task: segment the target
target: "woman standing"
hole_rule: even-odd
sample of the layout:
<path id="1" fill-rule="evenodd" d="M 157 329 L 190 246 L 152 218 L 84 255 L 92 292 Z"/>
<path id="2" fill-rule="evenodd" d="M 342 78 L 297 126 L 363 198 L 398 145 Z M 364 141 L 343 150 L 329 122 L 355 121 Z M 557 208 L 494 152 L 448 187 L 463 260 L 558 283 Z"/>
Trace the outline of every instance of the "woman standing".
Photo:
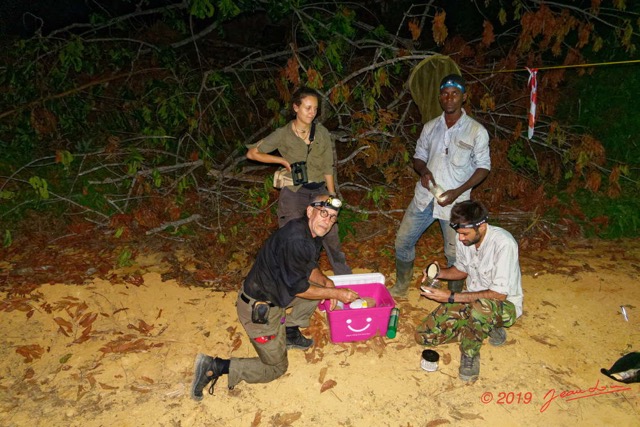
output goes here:
<path id="1" fill-rule="evenodd" d="M 247 158 L 262 163 L 273 163 L 282 165 L 290 175 L 293 167 L 293 177 L 301 179 L 281 189 L 278 204 L 278 219 L 279 227 L 284 226 L 291 219 L 302 217 L 310 203 L 319 194 L 336 195 L 334 171 L 333 144 L 328 130 L 321 124 L 315 123 L 314 120 L 318 113 L 319 95 L 316 91 L 307 87 L 301 87 L 292 96 L 292 108 L 295 114 L 294 119 L 255 144 L 248 146 Z M 335 275 L 351 274 L 351 269 L 346 263 L 346 258 L 341 249 L 337 223 L 323 239 L 323 243 Z M 280 155 L 269 154 L 277 150 Z"/>

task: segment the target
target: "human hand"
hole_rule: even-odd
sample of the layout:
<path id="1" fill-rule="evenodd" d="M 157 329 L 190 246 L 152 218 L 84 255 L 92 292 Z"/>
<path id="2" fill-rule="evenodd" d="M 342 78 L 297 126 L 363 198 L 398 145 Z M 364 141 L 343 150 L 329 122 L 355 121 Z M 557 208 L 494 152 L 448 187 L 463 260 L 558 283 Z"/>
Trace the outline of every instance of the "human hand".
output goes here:
<path id="1" fill-rule="evenodd" d="M 444 206 L 446 206 L 452 204 L 459 197 L 460 193 L 455 189 L 451 189 L 446 191 L 439 197 L 437 201 L 439 205 Z"/>
<path id="2" fill-rule="evenodd" d="M 434 178 L 430 170 L 427 169 L 426 172 L 421 175 L 420 179 L 421 185 L 425 188 L 429 189 L 431 186 L 436 185 L 435 179 Z"/>
<path id="3" fill-rule="evenodd" d="M 429 288 L 425 290 L 421 286 L 421 291 L 420 295 L 425 297 L 431 300 L 442 303 L 447 303 L 451 292 L 447 289 Z"/>
<path id="4" fill-rule="evenodd" d="M 440 267 L 438 261 L 433 261 L 432 263 L 428 264 L 428 266 L 424 269 L 423 270 L 423 276 L 421 280 L 421 283 L 423 283 L 429 279 L 430 281 L 437 279 L 439 275 L 440 271 Z"/>
<path id="5" fill-rule="evenodd" d="M 343 304 L 347 304 L 352 302 L 359 298 L 359 295 L 355 292 L 347 288 L 338 288 L 332 287 L 334 288 L 336 297 L 330 299 L 330 310 L 333 311 L 337 305 L 338 301 L 342 302 Z"/>
<path id="6" fill-rule="evenodd" d="M 359 295 L 355 292 L 348 288 L 335 288 L 335 290 L 337 294 L 337 299 L 345 304 L 351 303 L 352 302 L 359 298 Z"/>

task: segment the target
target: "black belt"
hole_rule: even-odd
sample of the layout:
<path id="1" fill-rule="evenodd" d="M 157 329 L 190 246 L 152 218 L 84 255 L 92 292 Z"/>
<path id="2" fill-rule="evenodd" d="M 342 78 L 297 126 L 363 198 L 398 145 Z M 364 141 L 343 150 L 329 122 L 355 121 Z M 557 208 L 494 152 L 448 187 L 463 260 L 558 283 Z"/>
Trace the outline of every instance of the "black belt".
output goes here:
<path id="1" fill-rule="evenodd" d="M 250 304 L 251 299 L 252 300 L 256 300 L 256 299 L 249 296 L 243 292 L 241 292 L 240 297 L 245 303 Z M 275 307 L 275 304 L 271 302 L 267 302 L 270 307 Z"/>
<path id="2" fill-rule="evenodd" d="M 325 185 L 325 182 L 323 181 L 321 182 L 310 182 L 302 185 L 303 188 L 310 190 L 315 190 L 319 189 Z"/>

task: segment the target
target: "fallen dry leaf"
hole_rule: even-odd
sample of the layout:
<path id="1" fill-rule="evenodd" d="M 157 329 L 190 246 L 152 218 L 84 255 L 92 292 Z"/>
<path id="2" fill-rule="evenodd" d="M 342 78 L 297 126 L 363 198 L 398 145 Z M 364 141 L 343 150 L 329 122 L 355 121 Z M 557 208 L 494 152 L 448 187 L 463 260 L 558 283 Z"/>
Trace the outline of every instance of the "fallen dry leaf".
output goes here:
<path id="1" fill-rule="evenodd" d="M 444 365 L 448 365 L 451 363 L 452 359 L 452 357 L 450 353 L 444 353 L 442 356 L 442 362 Z"/>
<path id="2" fill-rule="evenodd" d="M 323 384 L 327 371 L 328 371 L 328 367 L 323 367 L 320 372 L 319 379 L 319 383 Z"/>
<path id="3" fill-rule="evenodd" d="M 35 374 L 35 372 L 33 368 L 29 367 L 25 372 L 23 379 L 25 380 L 33 378 Z"/>
<path id="4" fill-rule="evenodd" d="M 144 280 L 142 275 L 140 274 L 131 274 L 123 277 L 124 281 L 138 287 L 144 284 Z"/>
<path id="5" fill-rule="evenodd" d="M 119 388 L 115 386 L 111 386 L 107 384 L 100 382 L 99 383 L 100 387 L 105 390 L 115 390 Z"/>
<path id="6" fill-rule="evenodd" d="M 151 325 L 147 324 L 144 320 L 139 319 L 137 327 L 136 325 L 130 324 L 129 323 L 127 327 L 130 329 L 133 329 L 145 335 L 149 335 L 152 329 L 153 330 L 155 325 Z"/>
<path id="7" fill-rule="evenodd" d="M 163 343 L 148 344 L 142 339 L 131 340 L 137 336 L 131 335 L 126 335 L 108 343 L 104 346 L 100 348 L 100 351 L 104 353 L 117 353 L 140 352 L 148 350 L 154 347 L 159 347 L 163 346 Z"/>
<path id="8" fill-rule="evenodd" d="M 426 427 L 436 427 L 440 425 L 446 424 L 450 424 L 450 421 L 449 421 L 445 419 L 435 419 L 437 420 L 433 420 L 427 423 Z"/>
<path id="9" fill-rule="evenodd" d="M 97 317 L 97 313 L 94 313 L 90 312 L 83 315 L 79 322 L 80 325 L 86 328 L 86 327 L 91 325 L 96 319 Z"/>
<path id="10" fill-rule="evenodd" d="M 257 410 L 259 411 L 256 411 L 254 418 L 250 426 L 251 427 L 256 427 L 260 425 L 262 417 L 262 410 Z"/>
<path id="11" fill-rule="evenodd" d="M 326 381 L 322 384 L 320 392 L 322 393 L 336 386 L 337 384 L 338 383 L 334 380 L 331 379 Z"/>
<path id="12" fill-rule="evenodd" d="M 237 350 L 241 347 L 242 343 L 242 339 L 238 334 L 233 341 L 232 346 L 232 351 L 236 351 Z"/>
<path id="13" fill-rule="evenodd" d="M 73 324 L 70 322 L 60 317 L 57 317 L 53 320 L 60 326 L 59 331 L 63 333 L 66 336 L 71 336 L 68 334 L 72 333 L 73 329 Z"/>
<path id="14" fill-rule="evenodd" d="M 301 416 L 301 412 L 293 412 L 295 413 L 283 414 L 279 413 L 275 415 L 271 419 L 273 426 L 278 427 L 287 427 L 291 426 L 293 422 L 297 421 Z"/>
<path id="15" fill-rule="evenodd" d="M 150 388 L 143 387 L 135 385 L 131 385 L 130 388 L 131 390 L 136 391 L 142 393 L 148 393 L 152 391 Z"/>
<path id="16" fill-rule="evenodd" d="M 37 344 L 28 345 L 20 346 L 16 349 L 16 353 L 17 353 L 25 357 L 25 363 L 29 363 L 36 359 L 40 359 L 45 352 L 44 348 Z"/>

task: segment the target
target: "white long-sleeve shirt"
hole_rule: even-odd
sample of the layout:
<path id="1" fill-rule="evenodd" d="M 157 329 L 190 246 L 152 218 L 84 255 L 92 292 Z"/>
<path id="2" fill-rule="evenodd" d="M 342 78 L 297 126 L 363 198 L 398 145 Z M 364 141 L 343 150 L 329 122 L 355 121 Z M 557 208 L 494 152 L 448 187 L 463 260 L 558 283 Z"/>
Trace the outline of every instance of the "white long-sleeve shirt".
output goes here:
<path id="1" fill-rule="evenodd" d="M 490 290 L 507 296 L 507 300 L 515 305 L 517 317 L 522 316 L 523 306 L 523 295 L 517 242 L 509 232 L 501 228 L 487 224 L 487 231 L 478 249 L 475 245 L 466 246 L 458 240 L 456 244 L 456 260 L 454 266 L 459 270 L 468 274 L 466 284 L 468 292 L 476 292 Z"/>
<path id="2" fill-rule="evenodd" d="M 489 144 L 489 136 L 485 128 L 479 123 L 467 115 L 463 109 L 461 118 L 449 129 L 446 124 L 444 114 L 426 123 L 417 142 L 414 158 L 424 161 L 431 172 L 436 182 L 446 191 L 450 189 L 457 188 L 466 182 L 478 168 L 490 170 L 491 166 Z M 456 201 L 444 207 L 434 202 L 434 218 L 449 220 L 451 209 L 455 203 L 470 199 L 471 188 L 460 195 Z M 433 199 L 433 195 L 418 181 L 415 188 L 414 198 L 419 209 L 424 210 Z"/>

